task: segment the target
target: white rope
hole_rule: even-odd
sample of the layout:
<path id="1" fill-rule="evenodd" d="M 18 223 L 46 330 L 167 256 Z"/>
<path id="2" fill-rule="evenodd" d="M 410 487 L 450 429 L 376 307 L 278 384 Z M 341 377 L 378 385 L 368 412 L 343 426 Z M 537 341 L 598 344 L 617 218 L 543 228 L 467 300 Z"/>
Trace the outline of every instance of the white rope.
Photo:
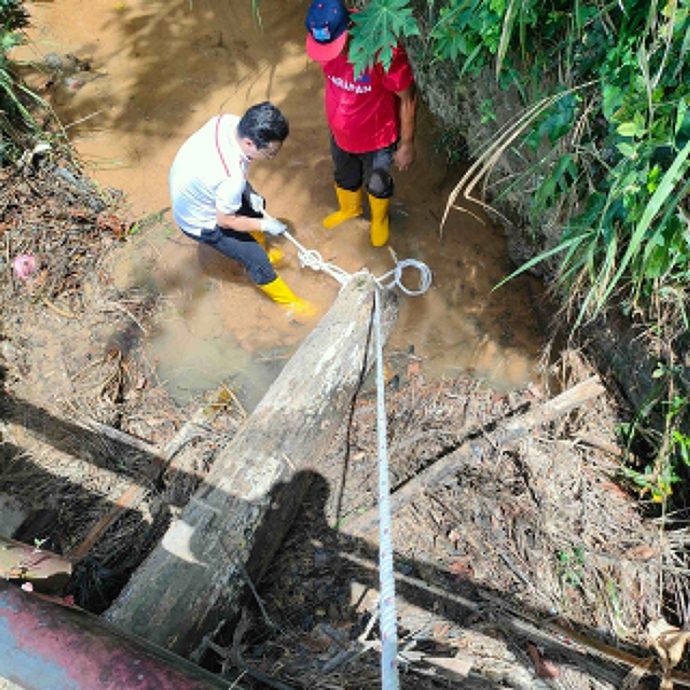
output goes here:
<path id="1" fill-rule="evenodd" d="M 382 652 L 381 661 L 382 690 L 399 690 L 399 681 L 397 663 L 397 622 L 395 600 L 395 586 L 393 562 L 392 521 L 391 515 L 386 421 L 381 326 L 380 288 L 376 287 L 374 293 L 374 324 L 376 359 L 377 417 L 377 426 L 379 506 L 379 582 L 380 586 L 379 607 Z"/>
<path id="2" fill-rule="evenodd" d="M 427 291 L 431 284 L 432 275 L 428 266 L 420 261 L 412 259 L 405 259 L 397 262 L 394 268 L 379 278 L 374 277 L 375 282 L 382 288 L 391 288 L 396 285 L 407 296 L 418 296 Z M 353 274 L 347 272 L 335 264 L 326 262 L 317 250 L 307 249 L 296 240 L 287 230 L 282 235 L 296 246 L 300 264 L 317 272 L 321 271 L 333 277 L 342 287 L 349 281 Z M 419 286 L 415 289 L 407 288 L 402 281 L 403 271 L 411 268 L 419 271 Z"/>
<path id="3" fill-rule="evenodd" d="M 296 247 L 298 251 L 298 258 L 302 266 L 309 268 L 317 272 L 321 271 L 328 274 L 343 286 L 349 281 L 351 275 L 336 265 L 326 262 L 317 250 L 307 249 L 296 240 L 287 230 L 282 236 L 292 242 Z"/>
<path id="4" fill-rule="evenodd" d="M 399 690 L 399 679 L 397 661 L 397 651 L 398 645 L 394 569 L 387 438 L 383 365 L 383 346 L 381 332 L 381 290 L 397 286 L 405 294 L 411 296 L 423 294 L 431 285 L 431 271 L 423 262 L 411 259 L 396 262 L 395 268 L 379 278 L 375 278 L 373 325 L 376 358 L 377 426 L 379 509 L 379 616 L 381 636 L 381 668 L 382 690 Z M 296 246 L 301 265 L 330 275 L 343 286 L 353 276 L 336 265 L 325 262 L 318 251 L 305 249 L 289 232 L 283 235 Z M 419 286 L 414 290 L 403 285 L 402 277 L 405 270 L 410 268 L 419 270 Z"/>
<path id="5" fill-rule="evenodd" d="M 427 265 L 420 261 L 412 259 L 406 259 L 397 262 L 395 268 L 377 279 L 377 283 L 382 287 L 389 288 L 395 285 L 405 294 L 409 296 L 417 296 L 422 294 L 427 291 L 431 284 L 432 275 L 430 270 Z M 415 290 L 408 288 L 403 284 L 402 279 L 403 271 L 407 268 L 415 268 L 420 272 L 419 287 Z M 383 282 L 390 278 L 389 283 Z"/>

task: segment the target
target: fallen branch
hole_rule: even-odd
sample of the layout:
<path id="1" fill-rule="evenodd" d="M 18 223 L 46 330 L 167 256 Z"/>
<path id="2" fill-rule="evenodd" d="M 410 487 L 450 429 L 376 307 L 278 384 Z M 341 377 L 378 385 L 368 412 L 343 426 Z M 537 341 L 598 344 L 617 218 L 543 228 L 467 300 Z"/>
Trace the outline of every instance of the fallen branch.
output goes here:
<path id="1" fill-rule="evenodd" d="M 88 422 L 89 426 L 105 436 L 139 451 L 147 453 L 154 461 L 148 474 L 152 481 L 157 481 L 164 472 L 171 467 L 170 462 L 185 445 L 196 438 L 209 433 L 200 423 L 203 417 L 203 408 L 195 414 L 193 420 L 184 424 L 162 453 L 155 446 L 121 431 L 92 420 Z M 75 562 L 84 558 L 108 529 L 122 514 L 126 510 L 137 505 L 146 495 L 150 489 L 132 481 L 117 498 L 109 511 L 96 522 L 81 542 L 71 549 L 68 555 Z"/>
<path id="2" fill-rule="evenodd" d="M 120 444 L 123 444 L 136 450 L 146 453 L 163 462 L 163 457 L 159 455 L 159 450 L 156 446 L 120 430 L 93 420 L 89 420 L 85 426 L 89 429 L 97 432 L 115 441 Z"/>
<path id="3" fill-rule="evenodd" d="M 468 438 L 459 447 L 435 462 L 395 490 L 391 495 L 391 511 L 396 512 L 428 489 L 455 473 L 463 463 L 479 460 L 485 456 L 495 452 L 496 448 L 508 445 L 526 436 L 536 428 L 556 419 L 603 394 L 605 389 L 597 376 L 593 376 L 552 399 L 535 409 L 499 422 L 491 432 L 484 430 L 484 438 Z M 378 523 L 378 507 L 375 507 L 356 517 L 345 526 L 347 531 L 360 536 L 367 535 Z"/>
<path id="4" fill-rule="evenodd" d="M 479 591 L 480 602 L 452 592 L 414 577 L 395 572 L 396 595 L 405 598 L 405 590 L 409 591 L 411 602 L 422 592 L 437 602 L 449 602 L 475 614 L 481 614 L 486 608 L 487 601 L 493 606 L 490 611 L 493 624 L 527 637 L 545 647 L 556 648 L 568 658 L 584 658 L 593 657 L 632 669 L 644 669 L 645 673 L 671 681 L 682 687 L 690 688 L 690 673 L 661 668 L 658 657 L 650 652 L 649 656 L 640 656 L 641 651 L 634 653 L 618 648 L 580 632 L 568 625 L 540 618 L 515 609 L 507 604 L 505 599 L 484 591 Z M 350 553 L 340 552 L 340 557 L 371 573 L 373 580 L 378 566 L 373 560 Z M 617 683 L 621 678 L 610 678 Z M 600 668 L 601 673 L 611 675 Z"/>

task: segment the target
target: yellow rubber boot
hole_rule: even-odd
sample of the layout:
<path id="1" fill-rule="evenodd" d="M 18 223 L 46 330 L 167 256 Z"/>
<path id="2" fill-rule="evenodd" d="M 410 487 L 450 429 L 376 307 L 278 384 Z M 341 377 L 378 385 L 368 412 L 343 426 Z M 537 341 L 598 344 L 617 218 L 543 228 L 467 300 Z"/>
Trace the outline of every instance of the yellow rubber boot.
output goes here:
<path id="1" fill-rule="evenodd" d="M 332 229 L 347 220 L 358 216 L 362 214 L 362 191 L 359 189 L 354 191 L 346 190 L 337 186 L 335 188 L 339 206 L 339 210 L 328 215 L 322 222 L 323 226 L 328 229 Z"/>
<path id="2" fill-rule="evenodd" d="M 384 246 L 388 241 L 390 232 L 389 229 L 389 214 L 390 198 L 383 199 L 375 197 L 370 194 L 368 196 L 370 206 L 371 216 L 370 234 L 372 246 L 377 247 Z"/>
<path id="3" fill-rule="evenodd" d="M 257 286 L 275 302 L 288 308 L 291 313 L 297 316 L 308 317 L 314 316 L 316 312 L 315 308 L 308 302 L 297 297 L 287 285 L 280 277 L 276 277 L 272 282 L 262 285 Z"/>
<path id="4" fill-rule="evenodd" d="M 277 266 L 282 260 L 284 256 L 283 252 L 279 249 L 274 247 L 267 247 L 264 231 L 253 231 L 249 234 L 266 250 L 269 261 L 273 266 Z"/>

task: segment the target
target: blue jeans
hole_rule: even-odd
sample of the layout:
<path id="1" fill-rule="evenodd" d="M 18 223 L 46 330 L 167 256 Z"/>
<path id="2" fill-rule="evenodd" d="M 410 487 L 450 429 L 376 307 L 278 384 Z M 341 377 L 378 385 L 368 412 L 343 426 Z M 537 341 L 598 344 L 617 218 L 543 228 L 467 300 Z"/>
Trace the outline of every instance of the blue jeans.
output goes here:
<path id="1" fill-rule="evenodd" d="M 240 232 L 227 228 L 222 228 L 217 225 L 212 229 L 203 229 L 200 237 L 184 233 L 189 237 L 213 248 L 228 257 L 240 263 L 245 269 L 251 280 L 258 285 L 264 285 L 271 282 L 277 278 L 277 274 L 273 268 L 263 247 L 248 233 Z"/>
<path id="2" fill-rule="evenodd" d="M 249 233 L 236 231 L 216 225 L 213 229 L 203 229 L 200 237 L 185 233 L 190 238 L 212 247 L 224 255 L 238 262 L 244 267 L 252 281 L 258 285 L 264 285 L 276 279 L 277 275 L 268 258 L 266 251 Z M 243 196 L 241 208 L 237 211 L 237 215 L 257 218 L 263 217 L 263 213 L 256 212 L 252 209 L 248 199 L 249 192 L 253 190 L 248 182 Z"/>

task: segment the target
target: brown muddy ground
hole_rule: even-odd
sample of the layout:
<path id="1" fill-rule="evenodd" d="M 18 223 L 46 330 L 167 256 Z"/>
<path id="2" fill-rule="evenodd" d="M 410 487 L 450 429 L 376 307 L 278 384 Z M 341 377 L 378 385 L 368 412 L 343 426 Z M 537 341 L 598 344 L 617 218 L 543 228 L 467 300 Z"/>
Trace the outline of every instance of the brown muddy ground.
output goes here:
<path id="1" fill-rule="evenodd" d="M 217 449 L 225 443 L 304 334 L 255 293 L 237 272 L 181 239 L 166 218 L 165 174 L 180 140 L 212 114 L 269 97 L 286 109 L 294 129 L 281 159 L 256 171 L 257 184 L 302 240 L 351 271 L 367 265 L 377 274 L 391 267 L 390 253 L 370 250 L 362 220 L 328 237 L 316 222 L 330 206 L 330 176 L 318 90 L 320 76 L 303 59 L 300 16 L 281 2 L 261 2 L 265 31 L 259 33 L 244 3 L 64 2 L 31 4 L 36 42 L 26 49 L 44 66 L 46 52 L 75 54 L 90 65 L 89 71 L 47 70 L 33 76 L 53 100 L 100 190 L 57 152 L 17 173 L 2 178 L 2 363 L 4 385 L 0 490 L 27 519 L 16 534 L 27 542 L 37 538 L 78 562 L 70 593 L 88 610 L 102 611 L 206 474 Z M 541 338 L 529 301 L 529 282 L 489 293 L 508 266 L 500 233 L 463 215 L 453 216 L 443 244 L 438 243 L 435 224 L 454 176 L 431 151 L 432 130 L 422 114 L 419 164 L 410 176 L 400 176 L 392 245 L 399 256 L 424 259 L 435 273 L 434 287 L 426 297 L 406 301 L 398 330 L 387 350 L 387 407 L 393 490 L 398 491 L 455 452 L 470 449 L 443 480 L 419 490 L 394 518 L 404 688 L 619 688 L 630 667 L 610 659 L 611 650 L 625 645 L 641 659 L 648 656 L 646 625 L 662 614 L 672 620 L 685 606 L 684 531 L 669 538 L 643 515 L 633 495 L 622 489 L 614 435 L 618 409 L 605 395 L 512 445 L 500 443 L 501 423 L 593 373 L 585 361 L 571 353 L 537 377 L 534 368 Z M 358 517 L 375 506 L 375 425 L 371 389 L 366 387 L 313 477 L 313 489 L 291 534 L 257 591 L 264 609 L 249 595 L 245 623 L 214 638 L 203 656 L 205 665 L 255 687 L 379 688 L 376 611 L 376 534 L 356 528 Z M 337 289 L 323 276 L 300 272 L 293 262 L 284 275 L 326 309 Z M 151 457 L 162 452 L 192 418 L 197 428 L 163 472 Z M 40 270 L 29 283 L 14 280 L 9 261 L 23 251 L 37 255 Z M 124 506 L 105 532 L 92 539 L 97 522 L 112 512 L 133 485 L 143 490 L 137 500 Z M 110 187 L 126 190 L 126 207 Z M 209 377 L 197 364 L 211 361 Z M 595 648 L 609 643 L 606 659 Z"/>
<path id="2" fill-rule="evenodd" d="M 62 0 L 58 3 L 29 3 L 33 21 L 30 44 L 16 54 L 32 63 L 26 77 L 56 108 L 76 149 L 99 185 L 124 190 L 130 219 L 138 221 L 132 243 L 112 258 L 114 281 L 123 290 L 135 285 L 161 295 L 165 305 L 146 344 L 162 380 L 177 400 L 184 403 L 221 381 L 231 379 L 248 406 L 255 404 L 275 374 L 275 358 L 286 357 L 314 324 L 300 328 L 286 322 L 279 309 L 264 299 L 228 261 L 192 244 L 173 227 L 168 210 L 167 171 L 178 147 L 188 135 L 217 112 L 242 112 L 251 104 L 268 98 L 285 111 L 291 123 L 291 135 L 276 161 L 256 163 L 251 172 L 252 183 L 267 197 L 270 212 L 288 221 L 299 242 L 351 273 L 364 267 L 381 276 L 395 265 L 389 249 L 374 250 L 368 243 L 366 220 L 356 220 L 328 234 L 319 225 L 334 203 L 327 130 L 323 113 L 321 73 L 304 55 L 303 7 L 278 0 L 262 0 L 260 28 L 251 13 L 251 3 L 204 0 L 168 2 L 92 0 Z M 405 352 L 411 344 L 423 359 L 427 375 L 435 377 L 469 371 L 505 391 L 524 384 L 534 377 L 544 334 L 531 304 L 542 297 L 537 283 L 527 277 L 494 294 L 491 289 L 509 268 L 504 238 L 496 228 L 466 213 L 453 212 L 440 243 L 437 229 L 449 191 L 459 176 L 434 149 L 435 135 L 430 117 L 421 109 L 418 130 L 418 161 L 408 173 L 397 175 L 391 248 L 399 259 L 412 258 L 427 262 L 434 275 L 433 287 L 422 297 L 406 300 L 390 347 Z M 288 259 L 281 273 L 298 294 L 308 295 L 323 313 L 332 302 L 338 285 L 329 277 L 299 268 L 293 246 L 284 246 Z"/>

